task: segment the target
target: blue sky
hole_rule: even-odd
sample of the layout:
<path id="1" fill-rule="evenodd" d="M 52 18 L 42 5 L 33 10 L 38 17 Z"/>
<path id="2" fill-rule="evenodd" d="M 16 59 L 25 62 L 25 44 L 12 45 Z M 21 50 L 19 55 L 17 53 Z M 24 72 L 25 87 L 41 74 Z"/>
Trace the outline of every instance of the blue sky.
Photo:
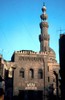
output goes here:
<path id="1" fill-rule="evenodd" d="M 58 53 L 59 49 L 59 45 L 58 47 L 59 42 L 60 26 L 63 31 L 61 32 L 64 33 L 65 31 L 65 0 L 55 0 L 57 1 L 53 0 L 0 0 L 0 53 L 3 54 L 4 59 L 9 60 L 10 60 L 12 55 L 14 51 L 21 50 L 30 50 L 37 51 L 37 53 L 40 49 L 40 46 L 38 37 L 40 33 L 40 29 L 39 24 L 41 21 L 40 16 L 42 13 L 41 9 L 43 5 L 43 1 L 44 2 L 46 3 L 48 18 L 49 27 L 48 32 L 50 36 L 50 42 L 49 44 L 51 48 L 53 48 L 56 54 L 56 58 L 58 62 L 59 61 L 59 57 Z"/>

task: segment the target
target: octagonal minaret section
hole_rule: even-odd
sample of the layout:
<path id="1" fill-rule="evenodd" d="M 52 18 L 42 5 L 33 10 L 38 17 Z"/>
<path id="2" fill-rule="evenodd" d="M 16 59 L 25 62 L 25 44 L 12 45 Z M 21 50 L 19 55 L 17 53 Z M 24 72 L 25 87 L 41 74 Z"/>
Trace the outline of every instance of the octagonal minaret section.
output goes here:
<path id="1" fill-rule="evenodd" d="M 40 26 L 41 32 L 40 36 L 39 34 L 40 47 L 40 52 L 48 52 L 49 50 L 49 41 L 48 28 L 49 26 L 47 20 L 48 17 L 46 13 L 46 7 L 47 6 L 43 5 L 42 10 L 43 14 L 40 16 L 41 20 Z"/>

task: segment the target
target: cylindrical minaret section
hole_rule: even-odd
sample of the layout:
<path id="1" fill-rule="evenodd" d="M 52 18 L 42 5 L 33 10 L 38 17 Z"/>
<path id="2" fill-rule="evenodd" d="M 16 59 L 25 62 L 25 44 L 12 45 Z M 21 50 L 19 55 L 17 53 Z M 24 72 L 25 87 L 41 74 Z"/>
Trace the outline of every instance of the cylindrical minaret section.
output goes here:
<path id="1" fill-rule="evenodd" d="M 46 52 L 44 51 L 48 52 L 49 48 L 49 41 L 48 28 L 49 26 L 47 21 L 46 21 L 48 17 L 46 13 L 46 6 L 44 5 L 42 9 L 43 14 L 40 16 L 41 20 L 42 20 L 40 24 L 41 32 L 41 34 L 39 35 L 40 47 L 40 51 L 42 52 Z"/>

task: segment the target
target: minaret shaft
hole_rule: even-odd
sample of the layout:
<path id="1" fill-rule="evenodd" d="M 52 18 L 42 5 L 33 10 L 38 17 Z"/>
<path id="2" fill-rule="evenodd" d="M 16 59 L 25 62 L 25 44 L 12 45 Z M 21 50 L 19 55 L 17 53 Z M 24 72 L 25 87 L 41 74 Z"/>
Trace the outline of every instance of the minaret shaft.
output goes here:
<path id="1" fill-rule="evenodd" d="M 46 11 L 46 7 L 44 5 L 42 9 L 43 12 L 44 13 L 40 16 L 42 20 L 41 24 L 40 22 L 41 34 L 39 35 L 40 45 L 40 52 L 48 52 L 49 48 L 49 40 L 48 29 L 49 25 L 48 27 L 48 22 L 46 22 L 48 15 L 47 17 Z"/>

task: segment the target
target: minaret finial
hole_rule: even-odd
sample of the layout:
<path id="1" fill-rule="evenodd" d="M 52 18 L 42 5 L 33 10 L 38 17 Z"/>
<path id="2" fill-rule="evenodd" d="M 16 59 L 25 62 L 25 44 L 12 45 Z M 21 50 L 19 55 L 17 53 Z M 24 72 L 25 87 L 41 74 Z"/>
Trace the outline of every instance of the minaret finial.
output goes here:
<path id="1" fill-rule="evenodd" d="M 45 6 L 45 2 L 43 2 L 43 6 Z"/>
<path id="2" fill-rule="evenodd" d="M 43 2 L 43 5 L 42 10 L 43 14 L 40 16 L 43 21 L 46 21 L 48 16 L 47 17 L 46 10 L 45 2 Z"/>

